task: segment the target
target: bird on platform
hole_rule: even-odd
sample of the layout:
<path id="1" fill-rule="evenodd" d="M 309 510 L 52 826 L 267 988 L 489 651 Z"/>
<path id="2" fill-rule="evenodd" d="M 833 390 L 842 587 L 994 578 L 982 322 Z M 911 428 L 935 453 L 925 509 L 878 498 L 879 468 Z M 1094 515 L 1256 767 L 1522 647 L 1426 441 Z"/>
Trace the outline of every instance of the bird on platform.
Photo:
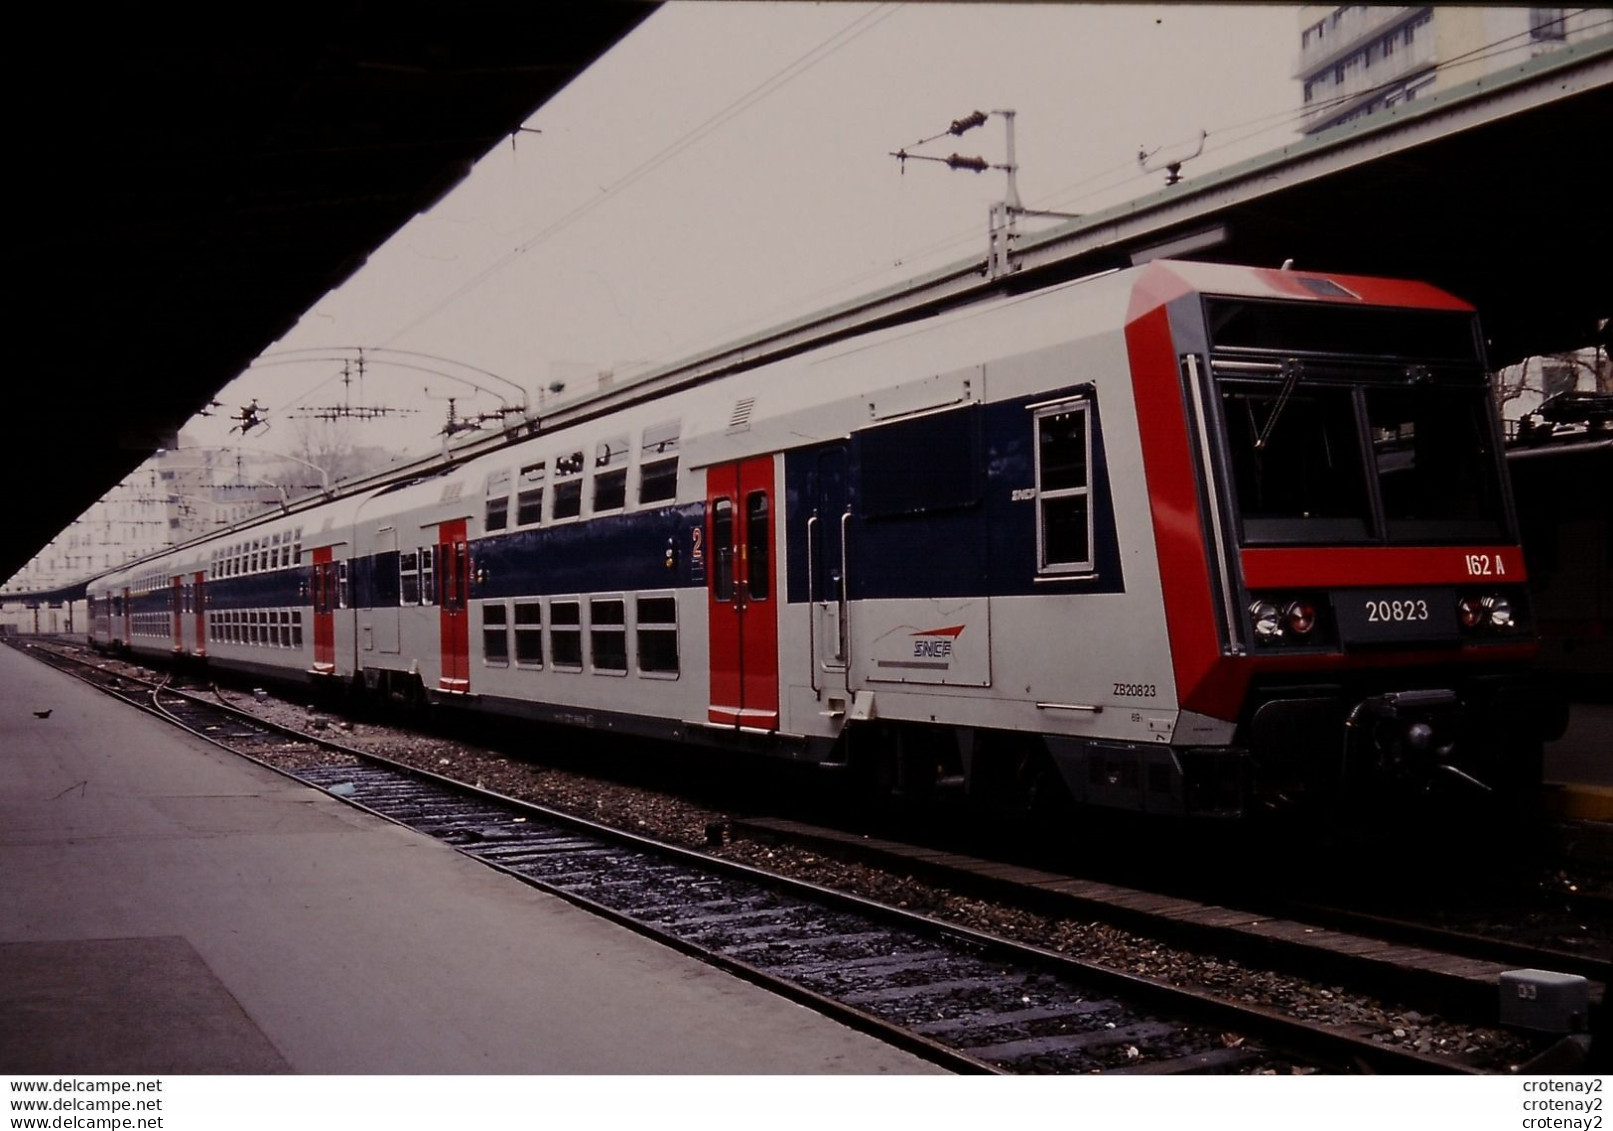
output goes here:
<path id="1" fill-rule="evenodd" d="M 43 719 L 49 719 L 53 709 L 46 709 L 33 712 L 36 718 Z"/>

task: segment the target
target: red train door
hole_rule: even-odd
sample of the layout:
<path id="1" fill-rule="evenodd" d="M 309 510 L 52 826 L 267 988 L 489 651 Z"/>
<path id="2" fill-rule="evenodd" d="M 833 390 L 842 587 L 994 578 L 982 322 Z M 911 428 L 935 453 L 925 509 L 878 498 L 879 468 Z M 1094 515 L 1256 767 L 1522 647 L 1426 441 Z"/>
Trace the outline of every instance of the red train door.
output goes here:
<path id="1" fill-rule="evenodd" d="M 465 519 L 440 524 L 436 556 L 439 602 L 442 670 L 438 687 L 446 692 L 463 694 L 469 691 L 468 602 L 470 564 Z"/>
<path id="2" fill-rule="evenodd" d="M 184 649 L 183 640 L 183 580 L 181 576 L 173 576 L 170 590 L 170 618 L 172 633 L 172 650 L 176 653 L 182 653 Z"/>
<path id="3" fill-rule="evenodd" d="M 327 547 L 313 549 L 311 585 L 312 591 L 314 660 L 311 672 L 321 675 L 332 675 L 336 672 L 334 611 L 336 603 L 336 566 L 333 560 L 333 547 Z"/>
<path id="4" fill-rule="evenodd" d="M 193 573 L 193 587 L 195 644 L 194 653 L 198 656 L 205 656 L 207 651 L 207 627 L 205 607 L 205 570 Z"/>
<path id="5" fill-rule="evenodd" d="M 779 726 L 779 691 L 776 565 L 773 552 L 774 512 L 773 458 L 761 457 L 708 469 L 707 538 L 711 560 L 708 578 L 710 657 L 710 701 L 708 719 L 715 723 L 774 730 Z"/>

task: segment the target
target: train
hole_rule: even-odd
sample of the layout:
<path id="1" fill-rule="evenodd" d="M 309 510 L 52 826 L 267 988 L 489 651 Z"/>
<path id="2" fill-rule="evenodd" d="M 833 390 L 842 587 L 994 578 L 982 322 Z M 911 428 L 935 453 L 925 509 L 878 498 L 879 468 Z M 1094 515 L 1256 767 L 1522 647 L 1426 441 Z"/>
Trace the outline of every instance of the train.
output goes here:
<path id="1" fill-rule="evenodd" d="M 285 507 L 96 579 L 88 591 L 92 645 L 414 704 L 697 744 L 848 769 L 861 788 L 919 796 L 943 783 L 989 803 L 1036 808 L 1042 801 L 1220 821 L 1274 812 L 1523 798 L 1540 783 L 1542 743 L 1562 731 L 1567 705 L 1532 668 L 1538 642 L 1476 310 L 1428 283 L 1241 265 L 1159 260 L 1086 278 L 987 297 L 894 323 L 585 398 L 404 474 Z"/>

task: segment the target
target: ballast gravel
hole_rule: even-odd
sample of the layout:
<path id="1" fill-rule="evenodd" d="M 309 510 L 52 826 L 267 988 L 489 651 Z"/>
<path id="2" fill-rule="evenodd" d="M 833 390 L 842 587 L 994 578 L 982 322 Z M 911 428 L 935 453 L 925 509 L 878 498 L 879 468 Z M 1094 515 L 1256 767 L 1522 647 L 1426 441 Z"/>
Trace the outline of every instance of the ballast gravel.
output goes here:
<path id="1" fill-rule="evenodd" d="M 1091 919 L 1050 916 L 948 890 L 945 886 L 794 846 L 736 839 L 713 845 L 707 830 L 721 827 L 730 815 L 667 791 L 628 784 L 575 769 L 522 760 L 444 736 L 424 734 L 367 721 L 352 722 L 268 692 L 220 691 L 223 701 L 274 723 L 307 732 L 501 794 L 834 889 L 842 890 L 1018 941 L 1028 942 L 1109 968 L 1207 992 L 1432 1055 L 1454 1057 L 1486 1071 L 1508 1073 L 1540 1053 L 1545 1043 L 1506 1030 L 1461 1024 L 1396 1003 L 1262 969 L 1212 954 L 1185 950 Z M 286 770 L 353 762 L 352 757 L 290 742 L 268 758 Z M 130 675 L 145 671 L 130 664 Z"/>

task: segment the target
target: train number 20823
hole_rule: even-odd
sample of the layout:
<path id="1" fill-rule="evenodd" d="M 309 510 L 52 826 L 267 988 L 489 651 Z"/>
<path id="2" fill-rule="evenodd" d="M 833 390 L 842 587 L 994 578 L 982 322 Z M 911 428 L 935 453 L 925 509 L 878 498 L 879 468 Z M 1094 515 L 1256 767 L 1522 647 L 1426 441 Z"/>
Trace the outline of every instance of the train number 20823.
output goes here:
<path id="1" fill-rule="evenodd" d="M 1379 623 L 1417 621 L 1425 621 L 1429 619 L 1429 609 L 1426 599 L 1406 600 L 1370 600 L 1366 602 L 1367 619 L 1369 623 Z"/>
<path id="2" fill-rule="evenodd" d="M 1113 694 L 1118 697 L 1141 697 L 1152 698 L 1157 696 L 1156 685 L 1150 684 L 1124 683 L 1116 682 L 1113 685 Z"/>

